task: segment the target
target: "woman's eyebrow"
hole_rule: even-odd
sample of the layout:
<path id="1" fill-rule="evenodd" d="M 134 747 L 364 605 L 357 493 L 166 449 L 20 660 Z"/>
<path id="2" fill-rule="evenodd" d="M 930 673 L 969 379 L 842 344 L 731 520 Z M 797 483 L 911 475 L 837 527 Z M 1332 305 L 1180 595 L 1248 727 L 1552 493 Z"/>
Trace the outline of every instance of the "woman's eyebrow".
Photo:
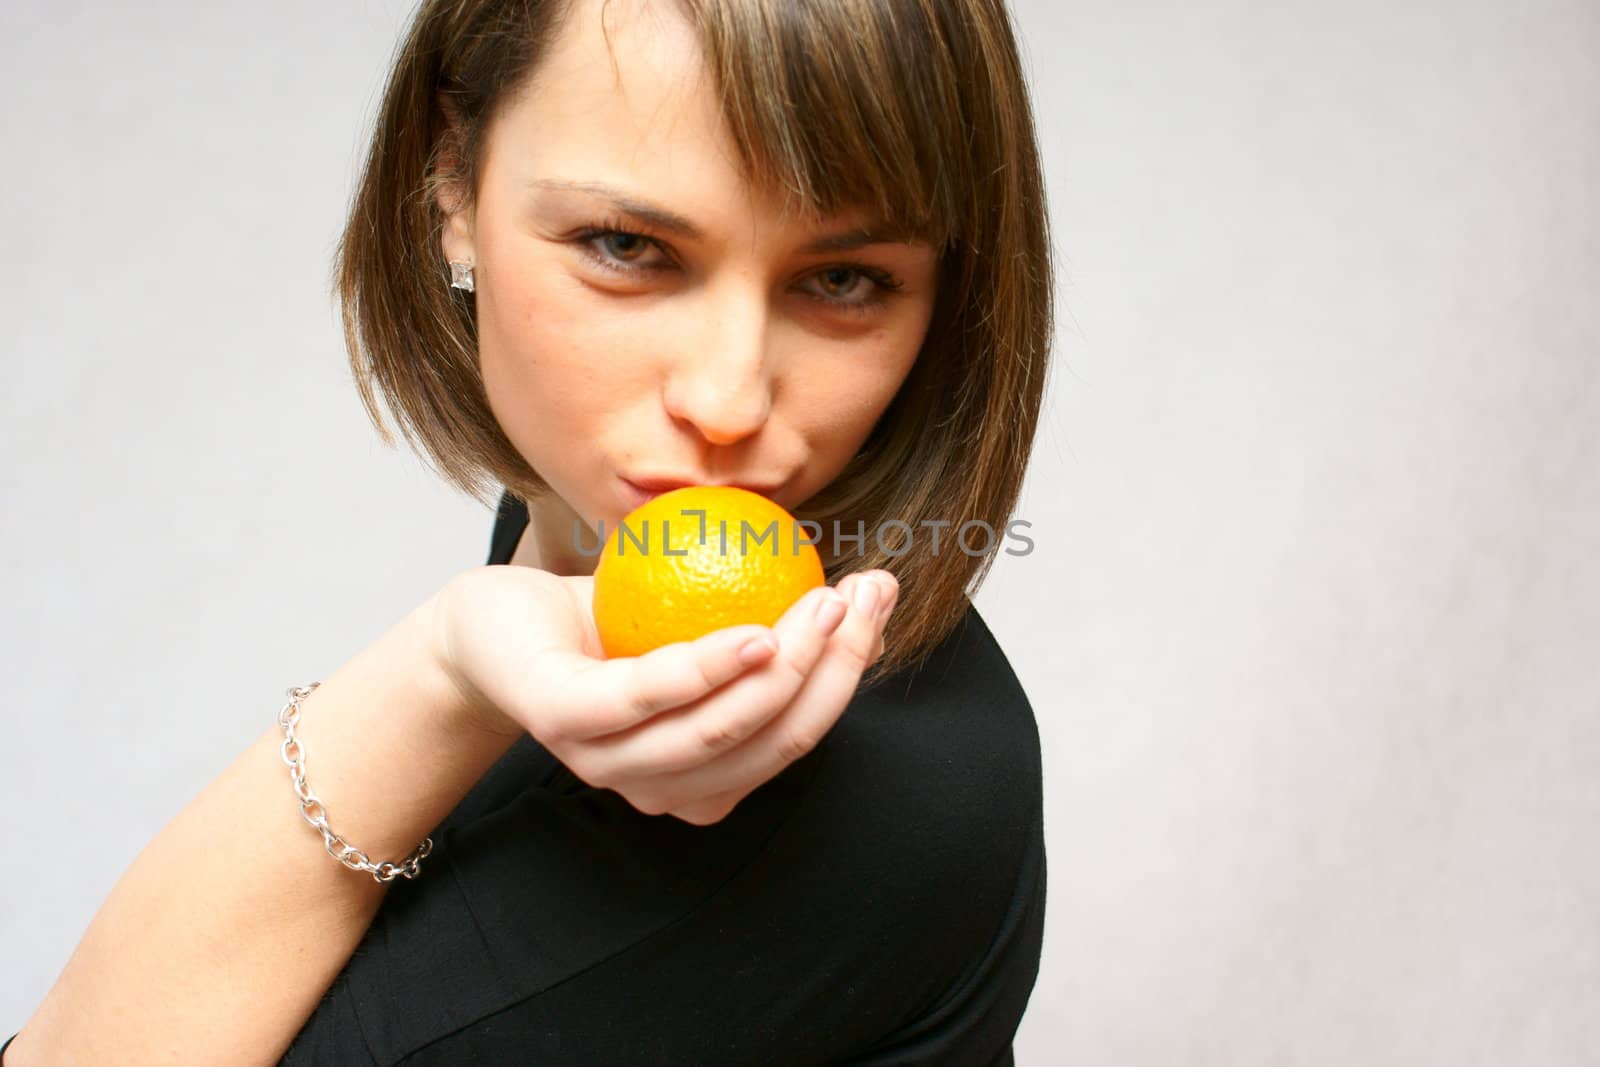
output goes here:
<path id="1" fill-rule="evenodd" d="M 601 182 L 560 179 L 536 179 L 529 183 L 529 188 L 583 193 L 607 199 L 617 210 L 643 221 L 660 230 L 697 241 L 704 239 L 704 231 L 686 217 L 613 186 Z M 880 223 L 857 227 L 818 237 L 808 242 L 799 250 L 803 253 L 821 253 L 847 251 L 875 244 L 916 243 L 920 238 L 914 234 L 900 233 Z"/>

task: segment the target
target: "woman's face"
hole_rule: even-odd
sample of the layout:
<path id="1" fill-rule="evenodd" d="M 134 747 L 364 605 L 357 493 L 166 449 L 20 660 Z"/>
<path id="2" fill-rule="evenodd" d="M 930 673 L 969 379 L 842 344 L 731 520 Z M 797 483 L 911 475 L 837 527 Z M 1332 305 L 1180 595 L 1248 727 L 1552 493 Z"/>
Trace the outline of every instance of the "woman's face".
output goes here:
<path id="1" fill-rule="evenodd" d="M 603 35 L 599 0 L 582 0 L 541 65 L 534 89 L 509 103 L 489 129 L 476 206 L 453 215 L 442 239 L 446 258 L 474 263 L 479 355 L 490 406 L 507 436 L 561 499 L 541 502 L 531 530 L 543 529 L 538 565 L 566 573 L 590 573 L 594 562 L 573 550 L 572 517 L 611 528 L 642 499 L 628 481 L 660 479 L 752 487 L 791 509 L 826 486 L 855 454 L 909 372 L 927 330 L 936 288 L 937 258 L 930 245 L 851 235 L 874 224 L 856 214 L 817 224 L 779 217 L 777 203 L 743 183 L 692 30 L 668 4 L 612 0 Z"/>

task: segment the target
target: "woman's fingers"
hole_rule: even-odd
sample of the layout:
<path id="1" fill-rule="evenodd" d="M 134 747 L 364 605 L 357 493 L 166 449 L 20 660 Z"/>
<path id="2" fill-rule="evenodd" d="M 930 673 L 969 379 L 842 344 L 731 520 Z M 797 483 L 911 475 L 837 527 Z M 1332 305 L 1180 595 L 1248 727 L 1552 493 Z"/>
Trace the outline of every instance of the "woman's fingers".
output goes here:
<path id="1" fill-rule="evenodd" d="M 632 780 L 675 774 L 706 763 L 757 732 L 792 700 L 826 649 L 830 633 L 839 626 L 848 607 L 839 592 L 823 587 L 809 592 L 787 610 L 772 628 L 778 650 L 760 669 L 747 671 L 719 690 L 655 716 L 631 729 L 590 739 L 581 752 L 573 755 L 582 765 L 568 767 L 581 778 L 595 785 L 612 786 Z M 650 679 L 638 679 L 635 684 L 648 688 Z"/>
<path id="2" fill-rule="evenodd" d="M 746 741 L 721 756 L 682 774 L 661 776 L 637 784 L 639 793 L 658 797 L 657 806 L 696 824 L 716 821 L 744 797 L 810 751 L 826 736 L 854 695 L 862 673 L 876 656 L 877 641 L 898 596 L 898 585 L 888 572 L 874 570 L 852 582 L 852 594 L 870 581 L 874 583 L 875 602 L 866 608 L 857 600 L 800 689 L 784 711 Z M 765 672 L 755 672 L 729 689 L 731 693 Z"/>
<path id="3" fill-rule="evenodd" d="M 544 695 L 539 741 L 547 745 L 607 735 L 632 728 L 663 712 L 697 700 L 768 659 L 774 654 L 773 631 L 765 626 L 744 625 L 717 631 L 692 642 L 676 642 L 635 657 L 595 660 L 575 651 L 560 649 L 546 653 L 541 664 L 546 677 L 560 679 L 554 692 Z"/>

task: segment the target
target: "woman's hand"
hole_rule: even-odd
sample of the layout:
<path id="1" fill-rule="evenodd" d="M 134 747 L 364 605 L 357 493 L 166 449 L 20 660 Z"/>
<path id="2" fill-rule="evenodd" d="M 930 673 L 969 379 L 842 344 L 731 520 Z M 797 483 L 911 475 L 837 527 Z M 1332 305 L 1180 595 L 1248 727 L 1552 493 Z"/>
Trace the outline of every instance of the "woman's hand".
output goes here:
<path id="1" fill-rule="evenodd" d="M 637 657 L 604 658 L 590 607 L 593 578 L 561 577 L 527 566 L 490 566 L 464 572 L 442 589 L 436 601 L 435 647 L 441 664 L 486 729 L 510 735 L 529 732 L 581 780 L 616 792 L 646 815 L 669 814 L 699 826 L 718 822 L 751 792 L 819 744 L 848 704 L 865 669 L 882 653 L 882 631 L 899 591 L 891 573 L 879 569 L 845 577 L 836 590 L 826 587 L 807 592 L 771 627 L 748 625 L 720 629 L 695 641 L 671 644 Z M 863 608 L 856 597 L 876 592 L 875 603 Z"/>

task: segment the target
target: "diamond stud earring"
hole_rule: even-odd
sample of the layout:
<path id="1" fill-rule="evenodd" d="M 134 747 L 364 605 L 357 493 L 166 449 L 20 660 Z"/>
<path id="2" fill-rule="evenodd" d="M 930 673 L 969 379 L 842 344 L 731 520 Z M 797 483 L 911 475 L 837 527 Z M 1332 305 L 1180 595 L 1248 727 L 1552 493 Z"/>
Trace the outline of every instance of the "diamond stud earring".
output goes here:
<path id="1" fill-rule="evenodd" d="M 469 292 L 475 292 L 473 269 L 473 264 L 461 261 L 450 261 L 451 275 L 452 273 L 451 287 Z"/>

